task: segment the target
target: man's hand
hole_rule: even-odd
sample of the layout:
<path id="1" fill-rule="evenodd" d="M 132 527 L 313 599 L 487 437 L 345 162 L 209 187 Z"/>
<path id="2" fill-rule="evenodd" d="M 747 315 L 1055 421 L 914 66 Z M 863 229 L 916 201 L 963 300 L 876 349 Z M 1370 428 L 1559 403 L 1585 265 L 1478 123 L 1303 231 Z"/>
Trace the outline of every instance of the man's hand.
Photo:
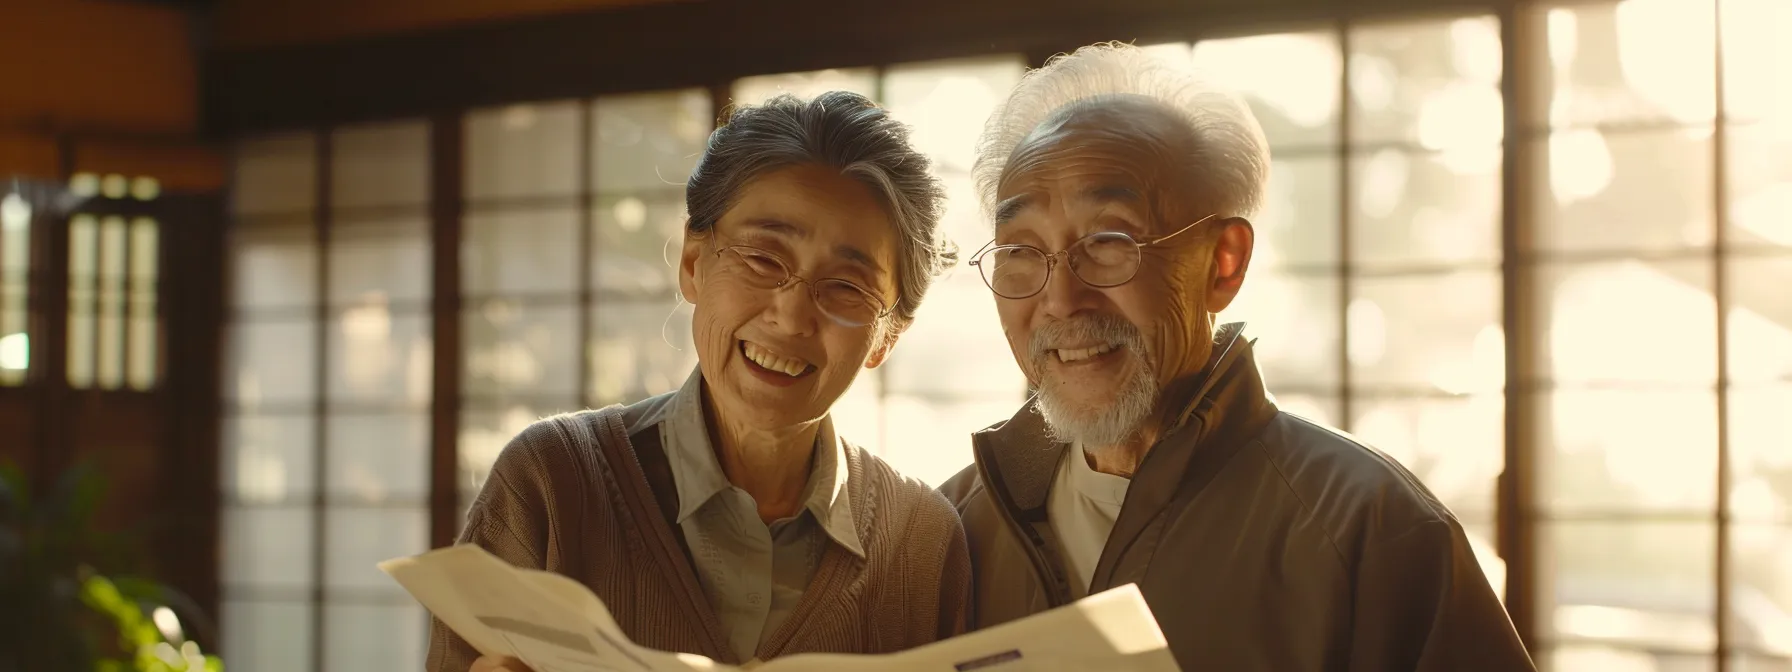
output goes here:
<path id="1" fill-rule="evenodd" d="M 527 666 L 513 658 L 503 657 L 482 657 L 474 661 L 469 672 L 532 672 Z"/>

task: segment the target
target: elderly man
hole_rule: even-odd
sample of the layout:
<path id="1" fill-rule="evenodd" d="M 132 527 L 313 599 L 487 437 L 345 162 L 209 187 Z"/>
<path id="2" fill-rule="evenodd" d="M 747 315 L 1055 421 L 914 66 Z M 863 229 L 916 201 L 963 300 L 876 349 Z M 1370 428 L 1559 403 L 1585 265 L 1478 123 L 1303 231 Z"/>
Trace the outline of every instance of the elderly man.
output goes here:
<path id="1" fill-rule="evenodd" d="M 987 125 L 977 164 L 978 182 L 995 223 L 995 240 L 972 260 L 996 295 L 1001 321 L 1017 361 L 1039 392 L 1014 418 L 974 435 L 975 464 L 942 487 L 963 516 L 974 562 L 976 626 L 1003 623 L 1126 583 L 1138 583 L 1181 666 L 1191 670 L 1531 670 L 1531 661 L 1451 513 L 1399 464 L 1344 435 L 1276 409 L 1238 324 L 1216 326 L 1213 317 L 1238 295 L 1251 257 L 1254 233 L 1247 219 L 1262 197 L 1269 159 L 1262 131 L 1246 106 L 1233 96 L 1205 87 L 1191 72 L 1124 45 L 1097 45 L 1057 59 L 1026 77 Z"/>

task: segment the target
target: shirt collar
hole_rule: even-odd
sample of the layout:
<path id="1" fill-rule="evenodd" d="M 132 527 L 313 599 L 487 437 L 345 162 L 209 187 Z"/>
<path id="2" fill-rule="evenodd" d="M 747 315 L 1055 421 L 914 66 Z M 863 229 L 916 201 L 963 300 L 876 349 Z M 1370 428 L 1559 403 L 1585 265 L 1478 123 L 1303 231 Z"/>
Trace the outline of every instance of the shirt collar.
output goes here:
<path id="1" fill-rule="evenodd" d="M 661 430 L 678 497 L 679 508 L 676 520 L 680 525 L 718 494 L 733 486 L 727 479 L 712 447 L 703 412 L 702 392 L 704 383 L 701 370 L 697 368 L 675 395 Z M 865 555 L 858 533 L 847 488 L 849 470 L 844 446 L 835 435 L 830 416 L 823 418 L 817 431 L 816 446 L 810 474 L 803 491 L 803 509 L 808 511 L 834 541 L 860 557 Z"/>

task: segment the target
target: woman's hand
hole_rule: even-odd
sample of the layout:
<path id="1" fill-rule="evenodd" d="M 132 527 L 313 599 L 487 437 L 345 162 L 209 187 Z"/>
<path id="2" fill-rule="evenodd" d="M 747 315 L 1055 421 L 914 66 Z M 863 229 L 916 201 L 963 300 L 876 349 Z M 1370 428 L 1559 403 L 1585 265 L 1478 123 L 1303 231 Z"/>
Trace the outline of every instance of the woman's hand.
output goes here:
<path id="1" fill-rule="evenodd" d="M 481 657 L 472 664 L 469 672 L 533 672 L 525 665 L 516 659 L 505 657 Z"/>

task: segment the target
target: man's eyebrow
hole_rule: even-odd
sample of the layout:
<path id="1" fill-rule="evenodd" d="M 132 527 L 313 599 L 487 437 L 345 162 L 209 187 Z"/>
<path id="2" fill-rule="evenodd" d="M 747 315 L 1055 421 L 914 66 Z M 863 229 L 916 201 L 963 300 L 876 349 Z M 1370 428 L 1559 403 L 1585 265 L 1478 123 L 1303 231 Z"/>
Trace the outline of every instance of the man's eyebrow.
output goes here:
<path id="1" fill-rule="evenodd" d="M 1100 204 L 1115 203 L 1136 204 L 1142 202 L 1143 198 L 1140 192 L 1132 187 L 1116 184 L 1101 184 L 1082 190 L 1078 195 L 1078 199 Z"/>
<path id="2" fill-rule="evenodd" d="M 1021 194 L 1004 200 L 998 203 L 994 211 L 994 225 L 998 228 L 1014 219 L 1020 212 L 1034 204 L 1034 200 L 1030 194 Z"/>

